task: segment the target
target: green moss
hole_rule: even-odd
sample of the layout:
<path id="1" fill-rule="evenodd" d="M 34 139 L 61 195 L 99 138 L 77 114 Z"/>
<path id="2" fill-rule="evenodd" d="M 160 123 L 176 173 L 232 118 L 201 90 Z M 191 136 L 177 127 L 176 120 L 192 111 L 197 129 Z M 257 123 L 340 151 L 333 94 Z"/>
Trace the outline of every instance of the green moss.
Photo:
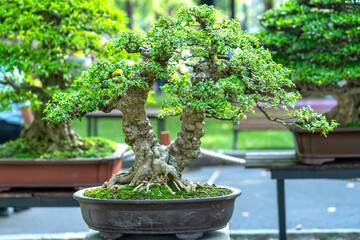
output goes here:
<path id="1" fill-rule="evenodd" d="M 174 184 L 169 180 L 168 184 L 175 193 L 175 195 L 171 193 L 166 186 L 162 185 L 160 186 L 152 185 L 149 192 L 147 192 L 145 187 L 139 191 L 133 191 L 136 186 L 131 186 L 122 188 L 118 190 L 115 190 L 107 188 L 95 188 L 85 191 L 84 195 L 87 197 L 101 199 L 124 199 L 144 200 L 151 199 L 176 199 L 199 198 L 203 198 L 221 196 L 227 195 L 233 192 L 226 188 L 217 187 L 215 185 L 207 187 L 198 187 L 196 191 L 192 191 L 186 192 L 185 190 L 179 191 L 175 188 Z"/>
<path id="2" fill-rule="evenodd" d="M 64 150 L 60 148 L 55 150 L 51 152 L 42 152 L 35 150 L 37 145 L 38 146 L 49 144 L 45 142 L 39 142 L 35 143 L 36 146 L 29 147 L 27 143 L 23 139 L 18 139 L 14 141 L 10 141 L 4 144 L 0 145 L 0 158 L 32 158 L 51 159 L 79 158 L 98 157 L 102 157 L 112 155 L 117 148 L 117 144 L 114 142 L 103 138 L 97 137 L 92 137 L 88 138 L 83 138 L 84 146 L 81 147 L 81 150 L 77 151 L 71 150 Z M 73 147 L 76 148 L 76 144 L 74 143 Z"/>

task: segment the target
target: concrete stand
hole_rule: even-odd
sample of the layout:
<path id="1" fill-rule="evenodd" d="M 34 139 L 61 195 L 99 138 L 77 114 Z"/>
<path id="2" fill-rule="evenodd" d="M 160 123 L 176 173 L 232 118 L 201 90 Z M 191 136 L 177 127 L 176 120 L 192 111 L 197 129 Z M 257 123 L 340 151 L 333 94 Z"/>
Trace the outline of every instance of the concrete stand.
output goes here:
<path id="1" fill-rule="evenodd" d="M 129 234 L 125 234 L 121 237 L 117 239 L 120 240 L 178 240 L 178 238 L 174 235 L 176 234 L 153 235 L 143 235 Z M 205 234 L 198 240 L 230 240 L 229 228 L 225 226 L 225 228 L 215 231 L 203 233 Z M 104 238 L 100 236 L 99 232 L 98 231 L 90 230 L 89 232 L 84 239 L 85 240 L 104 240 Z"/>

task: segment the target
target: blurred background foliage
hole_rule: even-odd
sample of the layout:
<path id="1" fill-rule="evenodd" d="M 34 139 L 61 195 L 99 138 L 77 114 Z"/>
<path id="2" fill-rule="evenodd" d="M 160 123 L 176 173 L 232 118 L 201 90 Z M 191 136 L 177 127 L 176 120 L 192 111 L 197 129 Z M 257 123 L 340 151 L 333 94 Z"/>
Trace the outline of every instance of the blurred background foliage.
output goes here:
<path id="1" fill-rule="evenodd" d="M 282 3 L 286 2 L 286 0 L 112 0 L 112 5 L 126 12 L 129 18 L 128 27 L 135 30 L 141 30 L 145 31 L 149 29 L 152 22 L 164 14 L 174 16 L 181 6 L 186 5 L 198 5 L 202 4 L 213 5 L 223 14 L 239 21 L 243 29 L 253 33 L 259 29 L 258 17 L 262 15 L 267 10 L 277 7 Z"/>

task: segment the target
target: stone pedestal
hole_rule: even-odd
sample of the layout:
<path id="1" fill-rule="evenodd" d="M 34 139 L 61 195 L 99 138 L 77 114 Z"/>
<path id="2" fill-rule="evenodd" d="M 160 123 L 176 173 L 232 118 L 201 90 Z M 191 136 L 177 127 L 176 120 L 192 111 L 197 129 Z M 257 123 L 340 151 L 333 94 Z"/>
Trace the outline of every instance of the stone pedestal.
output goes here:
<path id="1" fill-rule="evenodd" d="M 125 234 L 121 237 L 117 239 L 120 240 L 180 240 L 174 235 L 176 234 L 153 235 L 145 235 L 129 234 Z M 198 240 L 230 240 L 229 230 L 228 226 L 224 228 L 216 231 L 208 232 L 204 233 L 204 235 Z M 104 240 L 104 238 L 100 236 L 99 232 L 98 231 L 90 230 L 88 234 L 86 236 L 84 240 Z"/>

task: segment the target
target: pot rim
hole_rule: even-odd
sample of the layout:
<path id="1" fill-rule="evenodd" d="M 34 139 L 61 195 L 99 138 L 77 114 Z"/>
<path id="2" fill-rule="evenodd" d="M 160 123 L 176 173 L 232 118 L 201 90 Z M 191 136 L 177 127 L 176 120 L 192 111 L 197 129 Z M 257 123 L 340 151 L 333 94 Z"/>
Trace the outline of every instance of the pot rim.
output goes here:
<path id="1" fill-rule="evenodd" d="M 336 133 L 339 132 L 356 132 L 360 131 L 360 127 L 336 127 L 331 131 L 327 134 L 330 134 L 334 132 Z M 302 129 L 302 128 L 295 126 L 288 126 L 288 127 L 291 132 L 298 133 L 311 133 L 309 134 L 317 133 L 321 133 L 321 131 L 314 131 L 314 132 Z"/>
<path id="2" fill-rule="evenodd" d="M 56 163 L 60 162 L 65 163 L 71 163 L 75 162 L 78 163 L 80 162 L 85 164 L 92 163 L 111 161 L 116 160 L 122 158 L 128 147 L 128 145 L 124 144 L 117 144 L 117 148 L 118 147 L 112 155 L 101 157 L 93 157 L 71 158 L 66 158 L 62 159 L 56 158 L 43 158 L 45 159 L 37 158 L 0 158 L 0 163 L 14 163 L 18 164 L 31 163 L 38 163 L 40 164 L 45 162 L 50 163 Z"/>
<path id="3" fill-rule="evenodd" d="M 214 197 L 202 198 L 198 198 L 176 199 L 153 199 L 135 200 L 125 199 L 127 200 L 119 199 L 101 199 L 86 197 L 84 196 L 84 192 L 87 190 L 100 187 L 101 186 L 95 186 L 97 187 L 86 188 L 76 191 L 73 195 L 73 199 L 78 200 L 80 202 L 97 203 L 108 204 L 120 203 L 125 204 L 152 204 L 175 203 L 182 203 L 191 201 L 202 202 L 208 202 L 222 200 L 227 199 L 227 200 L 231 199 L 236 198 L 241 195 L 242 191 L 238 188 L 225 186 L 221 186 L 222 188 L 226 188 L 232 190 L 233 192 L 227 195 Z"/>

